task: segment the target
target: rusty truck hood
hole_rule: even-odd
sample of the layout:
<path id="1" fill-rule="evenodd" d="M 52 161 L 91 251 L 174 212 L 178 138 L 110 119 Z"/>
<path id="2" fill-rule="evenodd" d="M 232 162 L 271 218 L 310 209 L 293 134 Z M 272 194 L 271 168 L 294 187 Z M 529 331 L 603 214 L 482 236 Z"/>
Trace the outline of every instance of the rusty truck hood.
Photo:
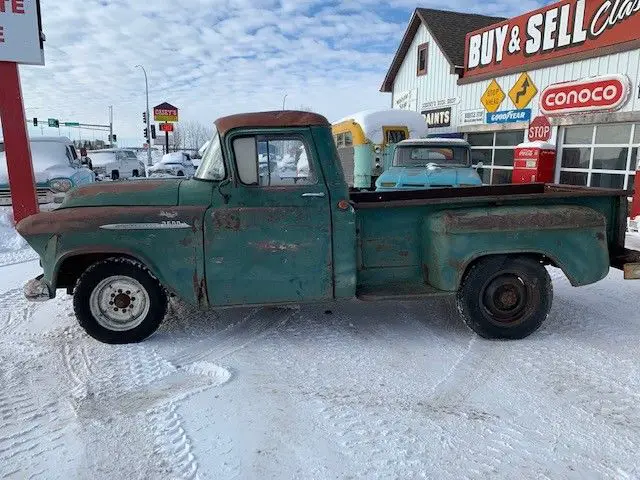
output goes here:
<path id="1" fill-rule="evenodd" d="M 178 196 L 180 183 L 184 180 L 168 179 L 156 180 L 127 181 L 119 182 L 100 182 L 74 189 L 68 193 L 60 208 L 99 206 L 173 206 L 178 204 Z"/>

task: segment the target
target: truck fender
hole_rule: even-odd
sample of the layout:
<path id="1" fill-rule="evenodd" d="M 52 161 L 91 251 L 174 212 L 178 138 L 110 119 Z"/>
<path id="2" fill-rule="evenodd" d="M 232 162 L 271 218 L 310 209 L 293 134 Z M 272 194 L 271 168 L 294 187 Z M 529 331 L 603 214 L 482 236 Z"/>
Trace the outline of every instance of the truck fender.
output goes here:
<path id="1" fill-rule="evenodd" d="M 426 281 L 436 288 L 447 291 L 457 291 L 465 273 L 471 264 L 482 257 L 501 254 L 534 255 L 561 269 L 574 287 L 597 282 L 605 277 L 609 270 L 609 250 L 607 240 L 607 228 L 605 216 L 591 208 L 567 205 L 563 206 L 512 206 L 453 210 L 443 211 L 426 218 L 423 224 L 423 269 Z"/>

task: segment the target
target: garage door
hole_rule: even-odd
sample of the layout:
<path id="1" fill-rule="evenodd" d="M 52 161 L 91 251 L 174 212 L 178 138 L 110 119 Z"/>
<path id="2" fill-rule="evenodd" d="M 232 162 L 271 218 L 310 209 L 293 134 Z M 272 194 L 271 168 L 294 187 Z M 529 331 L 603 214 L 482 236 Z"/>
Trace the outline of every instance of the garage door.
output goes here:
<path id="1" fill-rule="evenodd" d="M 638 159 L 638 152 L 640 144 L 640 124 L 625 124 L 587 125 L 564 127 L 560 130 L 561 145 L 559 150 L 560 168 L 556 173 L 556 182 L 566 184 L 599 187 L 622 189 L 632 188 Z"/>

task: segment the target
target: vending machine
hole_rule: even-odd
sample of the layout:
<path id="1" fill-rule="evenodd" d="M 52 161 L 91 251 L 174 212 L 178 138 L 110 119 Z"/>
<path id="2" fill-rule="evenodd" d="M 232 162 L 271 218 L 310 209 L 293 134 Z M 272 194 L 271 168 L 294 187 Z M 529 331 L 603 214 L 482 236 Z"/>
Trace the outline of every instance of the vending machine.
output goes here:
<path id="1" fill-rule="evenodd" d="M 553 183 L 555 175 L 556 155 L 556 146 L 545 142 L 538 141 L 518 145 L 515 150 L 512 183 L 516 184 L 539 183 Z"/>

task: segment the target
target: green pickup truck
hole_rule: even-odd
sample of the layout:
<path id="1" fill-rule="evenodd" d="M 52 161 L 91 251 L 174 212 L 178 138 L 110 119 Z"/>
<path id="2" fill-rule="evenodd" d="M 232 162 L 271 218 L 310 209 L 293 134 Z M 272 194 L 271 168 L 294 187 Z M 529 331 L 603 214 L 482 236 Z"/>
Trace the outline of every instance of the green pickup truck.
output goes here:
<path id="1" fill-rule="evenodd" d="M 553 300 L 552 284 L 545 265 L 560 267 L 575 287 L 603 280 L 611 266 L 624 269 L 626 278 L 640 278 L 640 254 L 624 248 L 627 211 L 627 192 L 534 184 L 411 191 L 348 193 L 329 123 L 320 115 L 304 112 L 284 111 L 233 115 L 216 121 L 216 132 L 194 178 L 95 184 L 72 190 L 58 210 L 34 215 L 18 223 L 18 231 L 40 255 L 44 274 L 25 285 L 25 295 L 32 300 L 52 299 L 60 288 L 72 294 L 76 317 L 88 334 L 105 343 L 141 342 L 156 330 L 166 315 L 168 296 L 175 296 L 199 308 L 310 303 L 356 298 L 366 300 L 421 298 L 436 295 L 455 295 L 460 314 L 469 327 L 485 338 L 521 339 L 538 329 L 547 316 Z"/>

